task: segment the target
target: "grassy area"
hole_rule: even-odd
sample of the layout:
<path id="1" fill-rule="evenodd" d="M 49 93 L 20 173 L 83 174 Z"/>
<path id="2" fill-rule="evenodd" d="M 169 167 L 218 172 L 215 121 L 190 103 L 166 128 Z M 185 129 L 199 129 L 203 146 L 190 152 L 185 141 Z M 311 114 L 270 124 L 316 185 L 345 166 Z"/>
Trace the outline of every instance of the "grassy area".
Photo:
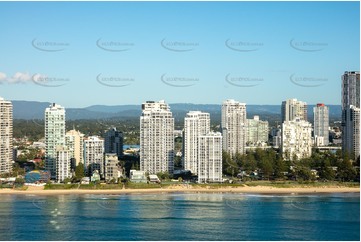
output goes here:
<path id="1" fill-rule="evenodd" d="M 188 184 L 194 188 L 200 188 L 215 189 L 227 187 L 233 187 L 256 186 L 270 186 L 278 188 L 306 187 L 360 187 L 360 183 L 352 182 L 338 182 L 334 181 L 330 182 L 307 182 L 285 181 L 250 181 L 248 182 L 232 184 L 226 183 L 220 184 L 216 183 L 202 184 Z M 47 184 L 44 189 L 46 190 L 69 189 L 83 189 L 98 190 L 119 189 L 123 189 L 123 184 L 96 184 L 98 185 L 90 184 Z M 165 182 L 161 184 L 134 183 L 133 183 L 130 182 L 125 185 L 125 189 L 147 189 L 162 188 L 166 188 L 173 185 L 180 185 L 184 183 L 176 182 Z"/>
<path id="2" fill-rule="evenodd" d="M 78 187 L 78 184 L 47 184 L 44 186 L 44 190 L 51 190 L 68 189 L 73 189 Z"/>
<path id="3" fill-rule="evenodd" d="M 333 187 L 337 186 L 344 187 L 359 187 L 361 183 L 353 182 L 339 182 L 335 181 L 325 182 L 318 182 L 306 181 L 302 182 L 292 181 L 253 181 L 249 182 L 245 182 L 244 184 L 248 186 L 270 186 L 280 188 L 304 187 Z"/>
<path id="4" fill-rule="evenodd" d="M 102 190 L 119 189 L 123 189 L 123 184 L 80 184 L 82 185 L 76 184 L 48 184 L 43 188 L 46 190 L 50 190 L 71 189 L 77 189 Z M 155 188 L 159 188 L 167 186 L 167 185 L 154 184 L 140 183 L 129 183 L 125 185 L 126 190 L 127 189 L 142 189 Z"/>
<path id="5" fill-rule="evenodd" d="M 15 190 L 22 191 L 26 191 L 28 188 L 28 186 L 17 186 L 13 189 Z"/>
<path id="6" fill-rule="evenodd" d="M 28 188 L 29 187 L 19 184 L 14 185 L 16 186 L 12 185 L 6 184 L 1 184 L 0 187 L 0 189 L 7 189 L 22 190 L 27 190 Z"/>
<path id="7" fill-rule="evenodd" d="M 126 183 L 126 188 L 129 189 L 141 189 L 156 188 L 160 188 L 165 186 L 159 184 L 155 184 L 139 183 L 128 183 L 127 185 Z"/>

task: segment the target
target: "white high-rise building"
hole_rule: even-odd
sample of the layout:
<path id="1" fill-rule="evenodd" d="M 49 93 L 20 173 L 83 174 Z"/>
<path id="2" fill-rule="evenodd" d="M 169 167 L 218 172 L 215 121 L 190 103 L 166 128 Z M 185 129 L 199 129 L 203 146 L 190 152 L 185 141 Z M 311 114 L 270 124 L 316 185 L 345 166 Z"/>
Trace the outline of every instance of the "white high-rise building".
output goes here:
<path id="1" fill-rule="evenodd" d="M 83 148 L 84 156 L 84 169 L 85 167 L 87 173 L 92 173 L 88 175 L 92 175 L 95 170 L 99 170 L 98 171 L 100 175 L 104 176 L 104 140 L 100 138 L 97 136 L 91 136 L 84 139 L 84 150 Z"/>
<path id="2" fill-rule="evenodd" d="M 329 143 L 329 108 L 323 104 L 322 103 L 315 105 L 317 106 L 313 108 L 314 116 L 314 134 L 316 146 L 327 146 Z"/>
<path id="3" fill-rule="evenodd" d="M 221 133 L 217 132 L 209 132 L 208 134 L 199 136 L 198 141 L 198 183 L 218 182 L 222 182 L 222 137 Z"/>
<path id="4" fill-rule="evenodd" d="M 223 150 L 233 155 L 237 152 L 241 154 L 245 153 L 246 140 L 246 104 L 230 99 L 223 102 L 222 107 L 222 118 L 221 122 L 223 146 Z"/>
<path id="5" fill-rule="evenodd" d="M 250 145 L 255 145 L 260 143 L 264 143 L 268 142 L 269 127 L 268 122 L 269 121 L 265 121 L 259 120 L 259 116 L 254 116 L 254 118 L 252 119 L 247 119 L 247 136 L 246 134 L 247 140 L 247 144 Z"/>
<path id="6" fill-rule="evenodd" d="M 155 174 L 159 172 L 168 172 L 173 175 L 174 163 L 174 119 L 168 105 L 163 100 L 158 102 L 148 101 L 142 104 L 142 114 L 140 118 L 140 165 L 141 171 L 149 172 L 151 174 Z"/>
<path id="7" fill-rule="evenodd" d="M 191 111 L 186 114 L 184 125 L 183 149 L 184 157 L 183 156 L 184 168 L 186 170 L 190 170 L 194 174 L 198 174 L 198 140 L 199 136 L 204 135 L 210 132 L 210 114 L 198 111 Z"/>
<path id="8" fill-rule="evenodd" d="M 342 148 L 344 152 L 349 152 L 353 159 L 357 159 L 360 154 L 360 131 L 359 126 L 360 122 L 360 118 L 359 114 L 360 110 L 360 72 L 356 71 L 349 72 L 347 70 L 342 77 Z"/>
<path id="9" fill-rule="evenodd" d="M 13 153 L 13 107 L 11 102 L 7 101 L 0 97 L 0 173 L 9 173 L 12 171 Z"/>
<path id="10" fill-rule="evenodd" d="M 284 158 L 293 160 L 295 156 L 298 159 L 306 158 L 311 156 L 312 148 L 312 126 L 309 122 L 299 119 L 301 118 L 297 118 L 292 121 L 285 121 L 282 125 L 282 142 L 281 147 L 282 153 Z"/>
<path id="11" fill-rule="evenodd" d="M 67 132 L 66 133 L 65 139 L 66 141 L 66 145 L 70 152 L 70 158 L 75 159 L 75 164 L 76 166 L 80 164 L 78 163 L 83 163 L 84 165 L 83 154 L 83 146 L 84 134 L 83 134 L 79 131 L 75 130 L 71 130 Z"/>
<path id="12" fill-rule="evenodd" d="M 71 152 L 66 148 L 68 147 L 61 146 L 57 146 L 56 151 L 56 178 L 57 182 L 62 182 L 67 178 L 71 178 L 71 171 L 70 166 Z"/>
<path id="13" fill-rule="evenodd" d="M 307 121 L 307 105 L 305 102 L 299 101 L 296 99 L 289 99 L 287 100 L 282 102 L 282 111 L 281 109 L 282 117 L 282 122 L 287 121 L 292 121 L 296 118 L 299 118 L 303 120 Z"/>
<path id="14" fill-rule="evenodd" d="M 56 164 L 57 152 L 56 150 L 58 146 L 65 146 L 65 110 L 62 106 L 52 103 L 45 111 L 45 142 L 46 146 L 45 159 L 45 169 L 50 171 L 52 179 L 56 179 Z"/>

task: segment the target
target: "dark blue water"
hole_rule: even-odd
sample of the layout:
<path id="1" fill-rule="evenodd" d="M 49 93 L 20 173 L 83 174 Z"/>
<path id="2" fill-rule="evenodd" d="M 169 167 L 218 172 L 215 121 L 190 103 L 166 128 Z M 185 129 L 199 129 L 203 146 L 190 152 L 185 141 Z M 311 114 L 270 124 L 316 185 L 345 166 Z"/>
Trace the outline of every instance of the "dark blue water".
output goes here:
<path id="1" fill-rule="evenodd" d="M 0 195 L 0 240 L 177 240 L 360 240 L 360 199 L 359 194 L 351 193 L 346 194 L 310 195 L 269 195 L 216 193 L 212 194 L 195 193 L 191 194 L 176 193 L 175 194 L 119 195 L 70 195 L 46 196 Z"/>

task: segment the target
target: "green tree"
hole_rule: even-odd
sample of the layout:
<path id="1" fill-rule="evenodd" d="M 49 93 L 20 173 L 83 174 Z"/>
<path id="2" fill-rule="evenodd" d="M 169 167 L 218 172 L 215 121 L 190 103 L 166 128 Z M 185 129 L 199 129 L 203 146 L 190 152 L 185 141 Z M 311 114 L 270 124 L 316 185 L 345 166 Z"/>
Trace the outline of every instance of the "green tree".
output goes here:
<path id="1" fill-rule="evenodd" d="M 274 172 L 275 178 L 282 179 L 286 178 L 285 177 L 283 173 L 288 171 L 288 167 L 286 163 L 282 157 L 283 156 L 279 155 L 278 156 L 275 161 L 274 168 Z"/>
<path id="2" fill-rule="evenodd" d="M 23 167 L 22 169 L 18 163 L 14 163 L 12 173 L 11 171 L 12 176 L 25 175 L 25 171 Z"/>
<path id="3" fill-rule="evenodd" d="M 330 181 L 334 180 L 335 176 L 335 173 L 330 164 L 330 161 L 327 159 L 325 159 L 321 164 L 319 175 L 321 179 L 329 180 Z"/>
<path id="4" fill-rule="evenodd" d="M 162 180 L 166 180 L 170 179 L 170 174 L 167 172 L 158 172 L 156 175 Z"/>
<path id="5" fill-rule="evenodd" d="M 300 166 L 296 167 L 296 172 L 297 180 L 300 181 L 306 181 L 315 180 L 315 176 L 312 173 L 310 169 L 310 168 L 303 166 Z"/>
<path id="6" fill-rule="evenodd" d="M 237 152 L 236 153 L 233 158 L 233 160 L 236 164 L 237 162 L 237 166 L 239 167 L 242 167 L 243 165 L 244 156 L 241 154 Z"/>
<path id="7" fill-rule="evenodd" d="M 75 171 L 75 175 L 76 179 L 80 181 L 85 175 L 84 172 L 84 166 L 82 162 L 81 162 L 76 166 Z"/>
<path id="8" fill-rule="evenodd" d="M 225 151 L 223 151 L 222 154 L 222 160 L 223 174 L 227 175 L 231 175 L 232 177 L 238 172 L 239 168 L 237 164 L 231 157 L 229 153 Z"/>
<path id="9" fill-rule="evenodd" d="M 35 170 L 43 170 L 45 167 L 45 160 L 42 159 L 40 162 L 36 162 L 35 165 Z"/>
<path id="10" fill-rule="evenodd" d="M 274 171 L 272 163 L 269 159 L 264 159 L 260 161 L 260 165 L 259 167 L 263 173 L 263 176 L 269 180 L 270 177 L 273 173 L 273 169 Z"/>
<path id="11" fill-rule="evenodd" d="M 254 156 L 252 152 L 251 152 L 246 155 L 246 158 L 244 162 L 244 167 L 245 171 L 249 173 L 255 170 L 256 170 L 257 166 L 257 163 Z"/>
<path id="12" fill-rule="evenodd" d="M 339 161 L 337 174 L 338 172 L 338 178 L 342 181 L 353 181 L 356 179 L 357 173 L 356 169 L 353 167 L 351 161 L 347 152 L 345 152 L 341 161 Z"/>
<path id="13" fill-rule="evenodd" d="M 25 179 L 21 177 L 17 177 L 15 180 L 15 184 L 19 185 L 23 185 L 25 183 Z"/>

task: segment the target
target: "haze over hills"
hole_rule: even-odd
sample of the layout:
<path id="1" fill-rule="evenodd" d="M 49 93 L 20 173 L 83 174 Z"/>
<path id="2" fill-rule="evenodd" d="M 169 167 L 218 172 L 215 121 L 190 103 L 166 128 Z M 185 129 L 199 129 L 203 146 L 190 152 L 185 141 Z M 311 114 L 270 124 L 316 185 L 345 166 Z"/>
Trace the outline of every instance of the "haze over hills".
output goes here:
<path id="1" fill-rule="evenodd" d="M 141 115 L 141 104 L 137 105 L 117 105 L 113 106 L 103 105 L 95 105 L 83 108 L 74 108 L 66 107 L 66 117 L 68 120 L 91 119 L 108 119 L 112 118 L 125 119 L 136 118 Z M 44 114 L 45 108 L 52 104 L 48 102 L 24 101 L 12 101 L 13 105 L 13 113 L 14 119 L 24 119 L 28 120 L 33 119 L 44 119 Z M 213 120 L 220 120 L 221 114 L 221 105 L 209 104 L 173 103 L 175 104 L 169 104 L 174 117 L 177 120 L 182 120 L 187 112 L 194 110 L 209 112 Z M 255 115 L 259 115 L 262 120 L 266 120 L 270 117 L 277 120 L 281 118 L 281 105 L 247 105 L 247 114 L 248 118 L 252 118 Z M 330 110 L 330 119 L 337 120 L 341 120 L 341 105 L 328 105 Z M 311 122 L 313 115 L 313 108 L 315 105 L 308 104 L 308 113 L 309 119 Z"/>

